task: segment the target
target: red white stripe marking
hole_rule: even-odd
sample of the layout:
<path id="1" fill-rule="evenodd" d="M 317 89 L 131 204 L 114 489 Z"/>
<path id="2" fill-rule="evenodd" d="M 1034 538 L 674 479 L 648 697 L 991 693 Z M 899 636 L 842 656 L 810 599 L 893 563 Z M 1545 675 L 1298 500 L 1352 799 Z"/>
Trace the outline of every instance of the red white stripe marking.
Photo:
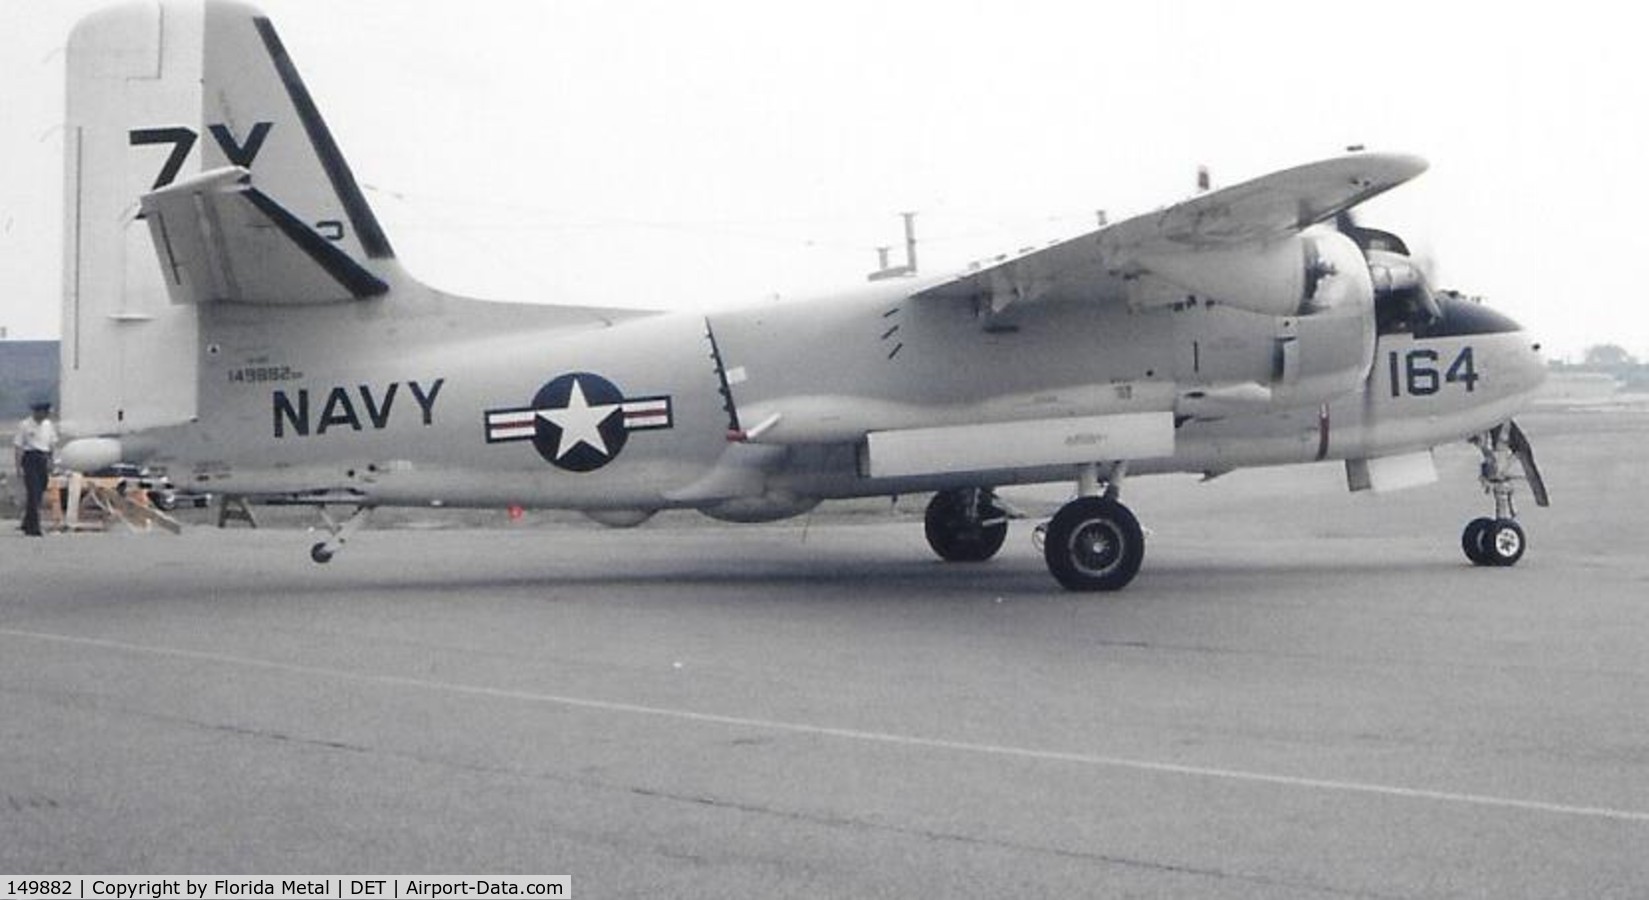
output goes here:
<path id="1" fill-rule="evenodd" d="M 670 398 L 665 397 L 623 402 L 622 406 L 625 427 L 630 430 L 653 428 L 667 428 L 672 426 Z"/>

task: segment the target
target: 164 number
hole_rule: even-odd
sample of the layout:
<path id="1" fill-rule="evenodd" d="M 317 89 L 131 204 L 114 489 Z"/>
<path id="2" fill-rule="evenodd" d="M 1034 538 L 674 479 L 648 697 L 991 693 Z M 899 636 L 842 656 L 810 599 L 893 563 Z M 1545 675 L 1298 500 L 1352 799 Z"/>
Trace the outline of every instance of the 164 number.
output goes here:
<path id="1" fill-rule="evenodd" d="M 1440 369 L 1441 355 L 1433 349 L 1412 349 L 1403 354 L 1393 351 L 1387 355 L 1392 398 L 1404 395 L 1427 396 L 1437 394 L 1445 384 L 1464 384 L 1466 392 L 1472 392 L 1479 377 L 1475 370 L 1472 347 L 1466 346 L 1461 349 L 1446 369 Z"/>

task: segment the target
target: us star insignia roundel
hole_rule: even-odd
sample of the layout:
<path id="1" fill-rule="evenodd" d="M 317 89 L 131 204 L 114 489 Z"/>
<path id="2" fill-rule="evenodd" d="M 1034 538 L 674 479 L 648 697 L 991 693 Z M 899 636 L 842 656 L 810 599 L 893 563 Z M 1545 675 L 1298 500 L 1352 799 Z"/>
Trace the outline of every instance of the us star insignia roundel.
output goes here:
<path id="1" fill-rule="evenodd" d="M 530 440 L 543 459 L 560 468 L 575 472 L 586 472 L 601 468 L 618 456 L 633 431 L 672 428 L 671 397 L 665 396 L 626 398 L 617 386 L 601 376 L 586 372 L 575 372 L 556 377 L 541 387 L 529 406 L 489 410 L 485 414 L 486 438 L 488 444 Z"/>

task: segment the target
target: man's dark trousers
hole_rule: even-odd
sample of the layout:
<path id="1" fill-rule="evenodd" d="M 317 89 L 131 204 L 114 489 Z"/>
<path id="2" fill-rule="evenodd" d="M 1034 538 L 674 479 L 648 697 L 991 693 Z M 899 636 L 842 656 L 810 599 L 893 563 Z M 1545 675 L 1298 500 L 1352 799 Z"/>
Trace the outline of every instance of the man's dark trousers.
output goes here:
<path id="1" fill-rule="evenodd" d="M 43 451 L 27 451 L 23 454 L 22 463 L 26 500 L 25 512 L 22 523 L 22 529 L 27 535 L 41 536 L 39 517 L 40 507 L 48 481 L 50 464 L 50 454 Z"/>

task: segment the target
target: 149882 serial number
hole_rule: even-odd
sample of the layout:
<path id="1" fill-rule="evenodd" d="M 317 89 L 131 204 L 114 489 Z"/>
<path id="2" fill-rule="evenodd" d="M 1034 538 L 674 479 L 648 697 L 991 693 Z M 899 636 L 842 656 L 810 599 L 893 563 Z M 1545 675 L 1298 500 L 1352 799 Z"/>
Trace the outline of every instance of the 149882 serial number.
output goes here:
<path id="1" fill-rule="evenodd" d="M 251 366 L 228 370 L 228 381 L 232 383 L 252 383 L 254 384 L 300 380 L 303 376 L 302 372 L 293 370 L 290 366 Z"/>
<path id="2" fill-rule="evenodd" d="M 6 882 L 7 894 L 14 897 L 35 897 L 70 896 L 75 894 L 74 882 L 69 880 L 12 880 Z"/>

